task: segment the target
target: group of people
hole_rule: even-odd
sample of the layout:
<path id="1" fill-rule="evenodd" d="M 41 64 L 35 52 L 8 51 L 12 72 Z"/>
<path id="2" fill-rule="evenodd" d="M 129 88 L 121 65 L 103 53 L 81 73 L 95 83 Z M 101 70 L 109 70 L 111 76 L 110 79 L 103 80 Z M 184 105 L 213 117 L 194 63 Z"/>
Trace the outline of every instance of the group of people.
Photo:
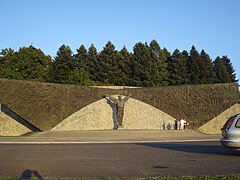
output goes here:
<path id="1" fill-rule="evenodd" d="M 188 123 L 187 124 L 186 120 L 182 119 L 180 120 L 175 120 L 175 130 L 183 130 L 187 129 Z"/>

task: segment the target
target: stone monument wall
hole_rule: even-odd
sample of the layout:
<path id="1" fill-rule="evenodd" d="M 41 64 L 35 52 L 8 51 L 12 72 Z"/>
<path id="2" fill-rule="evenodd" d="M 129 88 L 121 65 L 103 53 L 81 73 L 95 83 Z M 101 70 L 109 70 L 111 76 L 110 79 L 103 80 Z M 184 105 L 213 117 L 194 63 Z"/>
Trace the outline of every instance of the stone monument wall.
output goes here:
<path id="1" fill-rule="evenodd" d="M 141 88 L 127 88 L 115 89 L 91 87 L 84 87 L 73 85 L 66 85 L 46 83 L 0 79 L 0 102 L 8 107 L 35 126 L 42 130 L 50 130 L 71 115 L 83 108 L 93 103 L 102 99 L 104 94 L 114 95 L 115 94 L 132 94 L 131 98 L 141 101 L 162 111 L 177 119 L 184 118 L 194 127 L 197 127 L 207 122 L 239 101 L 238 86 L 236 83 L 205 85 L 196 85 L 174 86 L 163 87 Z"/>

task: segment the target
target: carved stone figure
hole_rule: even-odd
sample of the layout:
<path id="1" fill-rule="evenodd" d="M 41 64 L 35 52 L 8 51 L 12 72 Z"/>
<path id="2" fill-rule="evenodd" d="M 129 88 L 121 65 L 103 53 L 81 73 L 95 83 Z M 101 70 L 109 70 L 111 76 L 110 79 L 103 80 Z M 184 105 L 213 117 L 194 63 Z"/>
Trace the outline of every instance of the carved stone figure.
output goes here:
<path id="1" fill-rule="evenodd" d="M 123 128 L 122 121 L 123 121 L 124 109 L 124 105 L 127 100 L 128 100 L 131 95 L 132 94 L 129 94 L 124 98 L 123 99 L 121 94 L 120 96 L 119 94 L 118 99 L 113 97 L 106 94 L 105 97 L 108 97 L 110 101 L 111 101 L 116 105 L 117 111 L 117 116 L 118 128 Z"/>

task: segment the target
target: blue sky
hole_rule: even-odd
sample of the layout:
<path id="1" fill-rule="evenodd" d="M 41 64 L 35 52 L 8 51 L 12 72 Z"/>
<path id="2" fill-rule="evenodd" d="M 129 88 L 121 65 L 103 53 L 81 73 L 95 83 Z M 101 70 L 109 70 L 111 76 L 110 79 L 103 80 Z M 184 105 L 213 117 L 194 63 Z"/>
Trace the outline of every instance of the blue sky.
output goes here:
<path id="1" fill-rule="evenodd" d="M 237 79 L 240 79 L 240 0 L 83 0 L 0 0 L 0 9 L 1 25 L 0 32 L 1 36 L 0 43 L 0 49 L 12 47 L 15 51 L 21 47 L 32 45 L 40 49 L 47 55 L 55 56 L 59 48 L 62 44 L 69 45 L 74 53 L 83 44 L 87 48 L 93 43 L 100 52 L 109 40 L 115 45 L 118 51 L 125 45 L 129 51 L 132 51 L 134 45 L 138 42 L 149 42 L 155 38 L 161 47 L 166 47 L 171 53 L 176 49 L 189 51 L 193 44 L 199 52 L 203 49 L 208 53 L 213 60 L 218 56 L 227 55 L 231 60 L 237 75 Z"/>

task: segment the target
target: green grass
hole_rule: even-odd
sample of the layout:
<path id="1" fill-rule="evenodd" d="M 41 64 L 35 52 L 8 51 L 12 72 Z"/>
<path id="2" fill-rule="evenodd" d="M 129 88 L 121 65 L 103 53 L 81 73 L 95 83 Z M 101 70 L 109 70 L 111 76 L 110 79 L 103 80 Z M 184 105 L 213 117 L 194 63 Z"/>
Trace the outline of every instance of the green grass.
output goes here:
<path id="1" fill-rule="evenodd" d="M 129 179 L 130 180 L 240 180 L 240 174 L 232 174 L 234 175 L 229 175 L 213 176 L 186 176 L 173 177 L 171 176 L 167 177 L 163 177 L 147 178 L 122 178 L 123 179 L 125 180 Z M 121 179 L 121 178 L 105 178 L 101 178 L 101 180 L 121 180 Z"/>
<path id="2" fill-rule="evenodd" d="M 230 175 L 214 176 L 190 176 L 174 177 L 164 177 L 152 178 L 146 179 L 149 180 L 240 180 L 240 174 L 236 174 L 234 175 Z"/>

